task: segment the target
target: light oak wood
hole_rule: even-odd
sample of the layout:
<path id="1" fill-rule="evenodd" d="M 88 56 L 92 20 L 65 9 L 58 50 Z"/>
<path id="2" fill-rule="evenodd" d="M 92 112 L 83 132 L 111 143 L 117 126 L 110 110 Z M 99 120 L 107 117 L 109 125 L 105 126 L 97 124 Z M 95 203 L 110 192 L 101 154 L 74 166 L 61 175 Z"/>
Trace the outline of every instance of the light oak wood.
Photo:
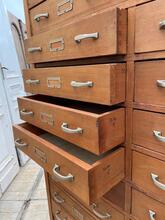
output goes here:
<path id="1" fill-rule="evenodd" d="M 26 92 L 29 92 L 35 94 L 39 94 L 48 95 L 56 97 L 62 97 L 70 99 L 102 104 L 111 105 L 117 104 L 125 101 L 125 86 L 126 68 L 125 64 L 105 64 L 101 65 L 95 65 L 64 67 L 50 68 L 34 69 L 24 70 L 24 83 Z M 87 87 L 89 86 L 76 88 L 71 85 L 72 80 L 73 81 L 85 83 L 84 82 L 93 82 L 93 86 Z M 39 84 L 29 84 L 29 80 L 35 80 L 39 80 Z"/>
<path id="2" fill-rule="evenodd" d="M 164 128 L 165 120 L 165 115 L 163 114 L 148 112 L 146 111 L 134 110 L 133 115 L 133 143 L 158 152 L 165 153 L 165 143 L 158 140 L 154 135 L 153 131 L 160 131 L 162 132 L 162 136 L 165 136 L 165 126 Z"/>
<path id="3" fill-rule="evenodd" d="M 148 192 L 155 196 L 155 198 L 158 197 L 159 199 L 160 200 L 165 203 L 165 191 L 156 186 L 153 181 L 151 177 L 151 173 L 159 176 L 159 178 L 157 180 L 161 182 L 163 184 L 165 184 L 165 175 L 164 171 L 165 167 L 165 162 L 146 155 L 142 154 L 138 152 L 133 151 L 133 156 L 132 175 L 132 179 L 133 183 L 143 190 L 144 192 Z"/>
<path id="4" fill-rule="evenodd" d="M 165 211 L 165 205 L 156 201 L 151 198 L 146 196 L 140 192 L 133 190 L 132 193 L 133 198 L 132 203 L 132 214 L 136 219 L 137 220 L 148 220 L 150 219 L 149 210 L 150 210 L 156 213 L 155 214 L 154 219 L 163 220 L 165 219 L 165 214 L 164 209 Z"/>
<path id="5" fill-rule="evenodd" d="M 28 6 L 29 10 L 30 9 L 35 6 L 45 1 L 48 1 L 46 0 L 24 0 L 27 2 Z"/>
<path id="6" fill-rule="evenodd" d="M 93 153 L 98 155 L 103 153 L 113 148 L 118 145 L 123 143 L 125 139 L 125 109 L 123 108 L 113 109 L 98 105 L 95 106 L 90 104 L 84 103 L 71 102 L 66 100 L 59 100 L 41 96 L 36 95 L 31 97 L 19 98 L 18 100 L 21 117 L 23 120 L 28 122 L 51 133 L 60 137 L 72 143 Z M 74 129 L 81 128 L 83 133 L 69 133 L 65 132 L 62 128 L 63 123 L 67 123 L 69 129 Z M 34 115 L 22 115 L 20 111 L 32 111 Z"/>
<path id="7" fill-rule="evenodd" d="M 126 10 L 122 10 L 115 8 L 110 10 L 99 13 L 94 14 L 87 17 L 73 24 L 70 24 L 57 29 L 52 28 L 51 30 L 41 34 L 32 37 L 25 41 L 26 55 L 27 59 L 29 63 L 39 63 L 51 61 L 65 60 L 81 58 L 94 57 L 107 55 L 124 54 L 126 53 L 126 37 L 127 15 Z M 85 39 L 78 43 L 73 39 L 77 36 L 83 34 L 90 34 L 93 33 L 99 33 L 98 39 Z M 31 53 L 28 52 L 29 48 L 33 48 L 35 47 L 41 47 L 43 51 L 39 51 Z M 60 37 L 61 41 L 56 43 L 51 43 L 59 39 Z M 60 49 L 57 51 L 50 51 L 55 49 Z M 64 43 L 61 43 L 63 39 Z"/>
<path id="8" fill-rule="evenodd" d="M 27 143 L 27 147 L 23 148 L 19 147 L 23 152 L 29 156 L 41 166 L 52 176 L 55 178 L 53 171 L 55 164 L 60 165 L 60 171 L 62 175 L 66 175 L 70 173 L 74 176 L 74 180 L 71 182 L 61 182 L 62 186 L 64 187 L 77 196 L 78 196 L 81 201 L 88 205 L 89 205 L 101 197 L 124 178 L 124 149 L 120 148 L 105 155 L 101 157 L 96 156 L 88 152 L 73 146 L 69 143 L 64 142 L 63 140 L 49 134 L 43 134 L 41 137 L 41 132 L 32 126 L 26 124 L 14 126 L 14 134 L 15 140 L 19 139 L 23 142 Z"/>

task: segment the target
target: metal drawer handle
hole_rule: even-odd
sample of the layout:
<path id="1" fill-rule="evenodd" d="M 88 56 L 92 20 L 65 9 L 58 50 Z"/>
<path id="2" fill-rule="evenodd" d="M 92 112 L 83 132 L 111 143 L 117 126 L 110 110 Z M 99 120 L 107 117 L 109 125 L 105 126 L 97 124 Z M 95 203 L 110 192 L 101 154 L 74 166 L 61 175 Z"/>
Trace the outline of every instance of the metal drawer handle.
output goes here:
<path id="1" fill-rule="evenodd" d="M 15 146 L 19 148 L 23 148 L 28 146 L 28 144 L 26 143 L 22 143 L 21 144 L 22 140 L 18 138 L 18 139 L 15 140 Z"/>
<path id="2" fill-rule="evenodd" d="M 95 33 L 85 34 L 81 34 L 74 37 L 74 41 L 75 39 L 76 43 L 80 43 L 81 41 L 82 40 L 91 38 L 94 39 L 98 39 L 99 37 L 99 33 L 97 32 Z"/>
<path id="3" fill-rule="evenodd" d="M 165 88 L 165 80 L 157 80 L 157 86 L 160 87 Z"/>
<path id="4" fill-rule="evenodd" d="M 91 81 L 83 82 L 71 81 L 71 86 L 75 88 L 86 87 L 93 87 L 93 82 Z"/>
<path id="5" fill-rule="evenodd" d="M 165 29 L 165 20 L 164 20 L 160 22 L 159 25 L 160 29 Z"/>
<path id="6" fill-rule="evenodd" d="M 61 204 L 65 202 L 65 200 L 59 196 L 57 192 L 55 192 L 53 196 L 54 201 L 59 204 Z"/>
<path id="7" fill-rule="evenodd" d="M 58 220 L 62 220 L 59 216 L 61 212 L 59 209 L 57 212 L 56 210 L 55 219 Z M 63 218 L 63 220 L 67 220 L 67 218 Z"/>
<path id="8" fill-rule="evenodd" d="M 25 110 L 27 109 L 22 109 L 20 112 L 21 115 L 24 116 L 28 115 L 29 116 L 33 116 L 34 114 L 34 112 L 30 111 Z"/>
<path id="9" fill-rule="evenodd" d="M 55 176 L 56 179 L 60 181 L 67 182 L 72 182 L 74 180 L 74 176 L 73 175 L 69 173 L 68 175 L 64 176 L 59 173 L 60 169 L 60 166 L 56 164 L 55 165 L 53 169 L 53 172 Z"/>
<path id="10" fill-rule="evenodd" d="M 149 211 L 150 220 L 155 220 L 155 217 L 156 213 L 154 211 L 150 210 Z"/>
<path id="11" fill-rule="evenodd" d="M 42 48 L 40 47 L 34 47 L 32 48 L 28 48 L 28 52 L 30 53 L 37 52 L 41 52 L 42 50 Z"/>
<path id="12" fill-rule="evenodd" d="M 109 213 L 105 213 L 105 215 L 103 215 L 97 212 L 96 209 L 97 206 L 94 202 L 94 205 L 93 203 L 91 207 L 93 212 L 98 218 L 103 219 L 110 219 L 112 217 Z"/>
<path id="13" fill-rule="evenodd" d="M 68 124 L 67 123 L 63 123 L 61 126 L 61 128 L 65 133 L 74 134 L 82 134 L 83 133 L 83 129 L 78 127 L 79 128 L 73 129 L 68 128 Z"/>
<path id="14" fill-rule="evenodd" d="M 159 177 L 158 175 L 151 173 L 151 177 L 154 184 L 156 186 L 160 189 L 163 190 L 165 190 L 165 184 L 161 183 L 158 181 Z"/>
<path id="15" fill-rule="evenodd" d="M 26 84 L 32 85 L 31 84 L 37 85 L 35 84 L 40 84 L 40 80 L 36 80 L 28 79 L 27 81 L 26 79 Z"/>
<path id="16" fill-rule="evenodd" d="M 35 21 L 40 22 L 41 18 L 48 18 L 49 17 L 49 13 L 40 13 L 42 14 L 35 15 L 34 18 Z"/>
<path id="17" fill-rule="evenodd" d="M 157 140 L 159 140 L 161 142 L 165 142 L 165 137 L 163 135 L 162 137 L 162 132 L 160 131 L 155 131 L 154 129 L 153 133 Z"/>

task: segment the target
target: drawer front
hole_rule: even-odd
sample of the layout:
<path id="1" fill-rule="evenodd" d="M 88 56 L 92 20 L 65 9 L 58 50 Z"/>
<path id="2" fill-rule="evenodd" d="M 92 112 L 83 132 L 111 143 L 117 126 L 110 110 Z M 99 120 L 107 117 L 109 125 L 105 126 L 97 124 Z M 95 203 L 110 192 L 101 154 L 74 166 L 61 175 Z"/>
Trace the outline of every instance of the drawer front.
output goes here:
<path id="1" fill-rule="evenodd" d="M 164 6 L 164 1 L 153 1 L 153 2 L 139 6 L 136 9 L 136 14 L 135 41 L 135 52 L 138 53 L 145 52 L 160 51 L 165 50 L 165 27 Z M 150 42 L 152 43 L 147 43 Z"/>
<path id="2" fill-rule="evenodd" d="M 55 181 L 59 181 L 62 185 L 64 187 L 79 198 L 82 201 L 88 205 L 95 201 L 101 197 L 124 178 L 124 149 L 120 148 L 115 151 L 110 153 L 103 157 L 94 156 L 88 152 L 76 149 L 78 147 L 73 147 L 72 144 L 67 143 L 56 137 L 45 134 L 41 136 L 40 135 L 37 128 L 28 124 L 25 124 L 21 126 L 14 126 L 14 132 L 15 142 L 16 146 L 46 170 L 50 175 L 54 177 Z M 63 149 L 63 145 L 65 146 L 65 150 Z M 73 156 L 73 151 L 77 151 L 75 152 Z"/>
<path id="3" fill-rule="evenodd" d="M 90 2 L 82 0 L 77 1 L 69 0 L 57 0 L 59 1 L 52 0 L 48 0 L 34 8 L 30 10 L 30 14 L 31 30 L 33 35 L 40 33 L 47 30 L 50 30 L 51 26 L 52 25 L 56 25 L 56 27 L 62 23 L 60 22 L 66 21 L 68 24 L 70 20 L 72 21 L 77 19 L 77 15 L 81 16 L 81 15 L 85 16 L 85 14 L 91 14 L 95 12 L 99 9 L 100 10 L 102 6 L 104 7 L 111 4 L 117 4 L 126 0 L 112 0 L 111 3 L 107 0 L 103 0 Z"/>
<path id="4" fill-rule="evenodd" d="M 164 71 L 165 65 L 165 61 L 149 61 L 147 62 L 140 62 L 135 64 L 135 102 L 147 104 L 152 105 L 165 105 L 165 76 Z"/>
<path id="5" fill-rule="evenodd" d="M 45 1 L 47 2 L 49 0 L 24 0 L 28 2 L 28 7 L 29 9 Z"/>
<path id="6" fill-rule="evenodd" d="M 34 36 L 25 41 L 26 55 L 29 63 L 38 63 L 52 61 L 72 59 L 81 58 L 94 57 L 107 55 L 124 54 L 126 53 L 126 11 L 115 8 L 107 11 L 91 15 L 75 23 L 64 26 L 58 29 L 53 29 L 47 32 L 42 33 L 36 36 Z"/>
<path id="7" fill-rule="evenodd" d="M 135 190 L 133 190 L 132 195 L 132 215 L 138 220 L 153 220 L 157 219 L 160 220 L 164 220 L 165 218 L 165 205 L 162 204 L 156 201 L 149 197 L 148 197 L 141 193 Z"/>
<path id="8" fill-rule="evenodd" d="M 126 68 L 125 64 L 107 64 L 103 65 L 94 65 L 88 66 L 49 68 L 24 70 L 24 83 L 26 92 L 29 92 L 35 94 L 40 94 L 66 98 L 77 100 L 109 105 L 120 103 L 125 101 L 125 82 Z"/>
<path id="9" fill-rule="evenodd" d="M 109 112 L 105 115 L 100 115 L 84 111 L 80 111 L 72 108 L 67 108 L 44 102 L 37 101 L 26 98 L 21 98 L 18 100 L 19 106 L 21 119 L 30 123 L 70 142 L 98 155 L 124 142 L 125 126 L 125 120 L 124 122 L 125 114 L 125 110 L 122 108 Z"/>
<path id="10" fill-rule="evenodd" d="M 135 184 L 139 187 L 146 192 L 148 192 L 160 199 L 161 201 L 165 203 L 165 171 L 164 173 L 165 167 L 165 162 L 148 156 L 142 154 L 137 152 L 133 152 L 133 164 L 132 179 Z"/>
<path id="11" fill-rule="evenodd" d="M 165 153 L 165 125 L 164 127 L 165 121 L 165 115 L 163 114 L 135 110 L 133 114 L 133 143 L 137 145 L 143 146 L 147 148 L 158 152 Z"/>

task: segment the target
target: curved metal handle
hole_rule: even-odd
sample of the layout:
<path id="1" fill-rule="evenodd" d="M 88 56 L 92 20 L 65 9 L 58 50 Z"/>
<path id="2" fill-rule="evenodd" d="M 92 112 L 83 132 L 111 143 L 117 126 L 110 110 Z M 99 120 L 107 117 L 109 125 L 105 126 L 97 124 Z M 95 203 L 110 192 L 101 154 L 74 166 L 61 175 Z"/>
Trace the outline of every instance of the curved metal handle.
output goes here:
<path id="1" fill-rule="evenodd" d="M 157 86 L 163 88 L 165 88 L 165 80 L 157 80 Z"/>
<path id="2" fill-rule="evenodd" d="M 96 206 L 96 204 L 92 204 L 92 206 L 91 207 L 93 212 L 98 218 L 103 219 L 110 219 L 112 217 L 109 213 L 105 213 L 105 215 L 102 214 L 96 211 L 97 204 Z"/>
<path id="3" fill-rule="evenodd" d="M 35 79 L 37 80 L 29 79 L 27 81 L 26 79 L 26 84 L 32 85 L 31 84 L 37 85 L 35 84 L 40 84 L 40 80 Z"/>
<path id="4" fill-rule="evenodd" d="M 40 13 L 42 14 L 38 14 L 34 16 L 34 20 L 38 22 L 40 22 L 41 18 L 43 17 L 44 18 L 48 18 L 49 17 L 49 13 Z"/>
<path id="5" fill-rule="evenodd" d="M 15 146 L 19 148 L 23 148 L 28 146 L 28 144 L 26 143 L 20 143 L 22 140 L 18 138 L 18 139 L 15 140 Z"/>
<path id="6" fill-rule="evenodd" d="M 28 48 L 28 52 L 30 53 L 37 52 L 41 52 L 42 50 L 42 48 L 40 47 L 34 47 L 32 48 Z"/>
<path id="7" fill-rule="evenodd" d="M 155 220 L 155 217 L 156 213 L 154 211 L 150 210 L 149 211 L 150 220 Z"/>
<path id="8" fill-rule="evenodd" d="M 158 175 L 151 173 L 151 177 L 154 184 L 156 186 L 160 189 L 165 191 L 165 184 L 161 183 L 158 181 L 159 177 Z"/>
<path id="9" fill-rule="evenodd" d="M 165 143 L 165 137 L 163 135 L 162 137 L 162 132 L 160 131 L 155 131 L 154 129 L 153 133 L 157 140 L 159 140 L 161 142 Z"/>
<path id="10" fill-rule="evenodd" d="M 95 33 L 85 34 L 81 34 L 74 37 L 74 39 L 76 43 L 80 43 L 81 41 L 82 40 L 91 38 L 94 39 L 98 39 L 99 37 L 99 33 L 97 32 Z"/>
<path id="11" fill-rule="evenodd" d="M 61 212 L 59 209 L 57 212 L 56 210 L 55 219 L 58 220 L 62 220 L 59 216 Z M 67 218 L 62 219 L 65 220 L 67 220 Z"/>
<path id="12" fill-rule="evenodd" d="M 25 110 L 27 109 L 22 109 L 20 112 L 21 115 L 24 116 L 28 115 L 29 116 L 33 116 L 34 114 L 34 112 L 30 111 Z"/>
<path id="13" fill-rule="evenodd" d="M 65 133 L 74 134 L 82 134 L 83 133 L 83 129 L 78 127 L 79 128 L 73 129 L 68 128 L 68 124 L 67 123 L 63 123 L 61 126 L 61 128 Z"/>
<path id="14" fill-rule="evenodd" d="M 54 201 L 59 204 L 61 204 L 65 202 L 65 200 L 59 196 L 57 192 L 55 192 L 53 196 Z"/>
<path id="15" fill-rule="evenodd" d="M 93 87 L 93 82 L 91 81 L 83 82 L 71 81 L 71 86 L 75 88 L 86 87 Z"/>
<path id="16" fill-rule="evenodd" d="M 159 25 L 160 29 L 165 29 L 165 20 L 164 20 L 160 22 Z"/>
<path id="17" fill-rule="evenodd" d="M 58 181 L 69 182 L 73 182 L 74 180 L 74 176 L 73 175 L 69 173 L 68 175 L 64 176 L 59 173 L 60 169 L 60 166 L 56 164 L 55 165 L 53 169 L 53 173 L 55 176 L 55 177 Z"/>

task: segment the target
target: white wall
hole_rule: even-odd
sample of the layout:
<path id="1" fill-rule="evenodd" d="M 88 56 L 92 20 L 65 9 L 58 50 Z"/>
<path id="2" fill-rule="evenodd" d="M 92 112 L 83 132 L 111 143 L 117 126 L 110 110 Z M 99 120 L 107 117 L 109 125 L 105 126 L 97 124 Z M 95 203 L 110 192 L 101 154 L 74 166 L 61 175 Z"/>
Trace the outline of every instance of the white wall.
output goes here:
<path id="1" fill-rule="evenodd" d="M 3 0 L 5 7 L 6 5 L 7 10 L 20 19 L 25 23 L 24 9 L 23 4 L 23 0 Z"/>

